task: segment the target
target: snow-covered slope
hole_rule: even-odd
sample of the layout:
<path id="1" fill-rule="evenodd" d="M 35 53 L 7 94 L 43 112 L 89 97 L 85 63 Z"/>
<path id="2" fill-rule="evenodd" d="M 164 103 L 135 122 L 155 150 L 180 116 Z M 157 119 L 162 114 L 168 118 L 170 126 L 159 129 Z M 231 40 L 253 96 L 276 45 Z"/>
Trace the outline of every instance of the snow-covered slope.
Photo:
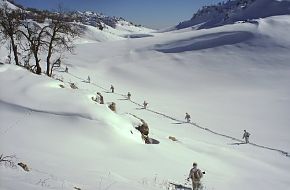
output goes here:
<path id="1" fill-rule="evenodd" d="M 13 9 L 18 9 L 18 7 L 8 1 L 4 0 L 0 0 L 0 7 L 4 7 L 2 6 L 7 5 L 8 8 Z"/>
<path id="2" fill-rule="evenodd" d="M 155 30 L 144 27 L 125 20 L 125 19 L 112 16 L 108 16 L 101 14 L 89 11 L 85 12 L 81 12 L 68 12 L 64 14 L 64 18 L 69 22 L 77 24 L 81 27 L 82 33 L 81 38 L 78 39 L 76 43 L 91 43 L 98 42 L 113 41 L 120 40 L 128 38 L 135 38 L 152 36 L 152 34 Z M 41 20 L 38 16 L 42 17 L 48 14 L 56 14 L 52 12 L 42 12 L 38 10 L 34 9 L 26 8 L 22 7 L 27 13 L 29 18 L 38 22 Z M 0 9 L 6 4 L 9 9 L 17 9 L 18 7 L 13 4 L 9 2 L 4 0 L 0 0 Z"/>
<path id="3" fill-rule="evenodd" d="M 83 31 L 81 35 L 81 37 L 76 40 L 76 43 L 87 43 L 104 42 L 111 41 L 124 40 L 128 38 L 136 38 L 151 37 L 154 35 L 153 30 L 145 28 L 140 28 L 132 27 L 127 25 L 117 24 L 115 28 L 108 26 L 102 30 L 96 27 L 88 25 L 79 24 L 81 27 Z"/>
<path id="4" fill-rule="evenodd" d="M 86 27 L 84 33 L 86 34 L 83 36 L 89 40 L 98 41 L 111 41 L 123 39 L 132 36 L 147 36 L 155 30 L 146 28 L 140 25 L 133 24 L 132 22 L 129 22 L 122 18 L 112 17 L 106 16 L 102 14 L 86 11 L 88 12 L 76 12 L 71 15 L 73 19 L 79 22 Z"/>
<path id="5" fill-rule="evenodd" d="M 231 24 L 237 21 L 247 21 L 253 19 L 263 18 L 271 16 L 279 15 L 283 15 L 290 14 L 290 1 L 288 0 L 233 0 L 223 3 L 219 3 L 218 5 L 206 6 L 201 9 L 196 13 L 193 16 L 190 20 L 179 23 L 174 29 L 180 29 L 190 27 L 197 29 L 210 28 L 227 24 Z"/>
<path id="6" fill-rule="evenodd" d="M 78 44 L 74 56 L 68 56 L 64 63 L 69 69 L 69 74 L 61 71 L 55 73 L 55 78 L 63 79 L 64 83 L 44 76 L 37 76 L 12 65 L 0 65 L 0 118 L 1 122 L 0 135 L 1 153 L 8 155 L 14 154 L 18 157 L 17 161 L 26 162 L 31 169 L 27 174 L 19 168 L 13 169 L 0 166 L 0 189 L 72 189 L 76 187 L 88 190 L 102 189 L 147 190 L 167 189 L 169 181 L 183 183 L 194 160 L 198 163 L 200 168 L 207 172 L 202 182 L 206 189 L 225 190 L 287 189 L 290 185 L 290 158 L 284 155 L 289 151 L 290 144 L 289 133 L 290 92 L 289 88 L 290 78 L 289 52 L 290 48 L 290 15 L 255 20 L 255 23 L 239 23 L 199 31 L 187 29 L 166 33 L 160 33 L 148 38 L 119 40 L 100 43 L 86 43 Z M 143 144 L 138 131 L 133 128 L 140 122 L 129 113 L 142 118 L 149 124 L 151 137 L 159 140 L 161 144 L 151 145 Z M 98 105 L 90 99 L 98 91 L 102 93 L 106 103 L 117 102 L 117 113 L 111 112 L 106 105 Z M 250 144 L 237 145 L 245 128 L 251 133 Z M 185 112 L 191 113 L 193 123 L 183 123 Z M 148 110 L 141 109 L 140 104 L 145 100 L 149 102 Z M 124 96 L 129 90 L 132 95 L 132 101 L 126 100 Z M 75 90 L 70 88 L 68 82 L 73 82 L 80 88 Z M 107 93 L 111 84 L 115 86 L 115 93 Z M 6 49 L 0 50 L 1 60 L 5 58 Z M 89 74 L 92 83 L 83 82 Z M 177 137 L 178 142 L 170 141 L 169 136 Z M 60 83 L 66 88 L 60 88 Z M 283 155 L 279 150 L 285 151 Z"/>

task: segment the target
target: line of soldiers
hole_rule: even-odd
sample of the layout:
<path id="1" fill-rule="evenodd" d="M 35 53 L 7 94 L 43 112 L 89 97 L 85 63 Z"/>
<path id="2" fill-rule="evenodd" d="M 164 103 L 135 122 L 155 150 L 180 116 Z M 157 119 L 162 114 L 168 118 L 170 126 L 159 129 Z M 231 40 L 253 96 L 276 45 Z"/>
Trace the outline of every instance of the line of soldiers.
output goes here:
<path id="1" fill-rule="evenodd" d="M 245 143 L 249 143 L 249 141 L 250 133 L 245 130 L 244 129 L 244 133 L 242 139 L 245 139 Z M 187 113 L 185 115 L 186 122 L 189 123 L 190 123 L 191 116 Z"/>
<path id="2" fill-rule="evenodd" d="M 139 130 L 142 135 L 142 138 L 146 144 L 149 140 L 148 133 L 149 135 L 149 128 L 147 123 L 142 119 L 141 120 L 141 125 L 140 125 L 135 129 Z M 97 92 L 97 94 L 96 98 L 91 98 L 95 101 L 101 103 L 99 104 L 104 104 L 104 99 L 101 93 L 99 92 Z M 249 139 L 250 133 L 245 130 L 244 129 L 244 133 L 242 138 L 246 140 L 244 141 L 247 143 L 249 143 Z M 108 107 L 113 111 L 116 112 L 116 105 L 113 101 Z M 187 123 L 190 123 L 191 118 L 190 113 L 189 115 L 186 111 L 185 115 L 185 119 Z M 146 109 L 147 109 L 148 104 L 145 100 L 143 103 L 143 108 Z M 131 98 L 131 94 L 132 93 L 128 92 L 127 97 L 128 100 L 132 99 Z M 115 89 L 113 85 L 111 85 L 110 90 L 111 88 L 111 93 L 112 93 L 116 92 L 113 90 Z"/>
<path id="3" fill-rule="evenodd" d="M 197 168 L 197 163 L 193 161 L 193 166 L 190 171 L 187 179 L 189 182 L 190 178 L 192 182 L 192 190 L 197 190 L 201 188 L 202 188 L 201 182 L 200 181 L 203 176 L 206 173 Z M 142 119 L 140 119 L 141 123 L 136 127 L 135 128 L 139 131 L 140 131 L 142 138 L 145 142 L 146 144 L 150 144 L 149 131 L 149 127 L 147 123 Z M 97 96 L 94 98 L 92 97 L 93 100 L 100 103 L 100 104 L 104 104 L 104 99 L 101 93 L 97 91 Z M 250 133 L 245 130 L 242 138 L 245 139 L 245 143 L 249 143 L 249 139 Z M 113 101 L 108 107 L 113 111 L 116 112 L 116 105 Z M 185 115 L 185 119 L 187 123 L 190 123 L 191 116 L 186 111 Z M 110 88 L 112 94 L 113 93 L 115 92 L 115 88 L 112 84 Z M 131 94 L 129 91 L 127 94 L 127 99 L 131 101 Z M 146 109 L 148 104 L 145 100 L 143 103 L 143 108 Z M 90 82 L 90 78 L 88 75 L 88 82 Z M 68 72 L 68 70 L 66 67 L 66 72 Z"/>
<path id="4" fill-rule="evenodd" d="M 95 98 L 93 96 L 92 99 L 93 100 L 101 104 L 104 104 L 104 98 L 100 92 L 97 92 L 97 94 Z M 116 112 L 116 106 L 115 102 L 111 102 L 108 107 L 113 111 Z"/>
<path id="5" fill-rule="evenodd" d="M 201 183 L 200 181 L 203 176 L 206 173 L 197 168 L 197 164 L 198 163 L 194 162 L 192 167 L 189 173 L 189 177 L 187 178 L 188 182 L 190 178 L 192 182 L 192 190 L 197 190 L 201 188 Z M 136 127 L 135 128 L 139 131 L 140 131 L 142 138 L 145 142 L 147 144 L 151 143 L 150 142 L 149 133 L 149 127 L 147 123 L 142 119 L 140 119 L 141 123 Z M 104 104 L 104 99 L 101 93 L 97 91 L 97 95 L 95 99 L 92 100 L 99 102 L 100 104 Z M 250 133 L 245 130 L 242 138 L 246 140 L 244 141 L 247 143 L 249 143 L 249 139 Z M 112 111 L 116 112 L 116 105 L 113 101 L 109 106 L 109 107 Z M 190 123 L 191 116 L 186 111 L 185 115 L 185 119 L 187 123 Z M 146 109 L 148 104 L 145 100 L 143 103 L 143 108 Z M 112 93 L 116 92 L 113 90 L 115 90 L 113 85 L 110 86 L 111 93 Z M 131 100 L 131 94 L 132 93 L 128 92 L 127 97 L 128 100 Z M 88 76 L 88 80 L 90 83 L 90 79 Z"/>
<path id="6" fill-rule="evenodd" d="M 187 180 L 188 182 L 191 178 L 192 184 L 192 190 L 196 190 L 203 189 L 201 182 L 201 179 L 205 173 L 203 170 L 203 172 L 198 168 L 197 167 L 197 163 L 195 162 L 193 162 L 193 166 L 190 171 Z M 243 139 L 245 139 L 246 143 L 249 143 L 249 139 L 250 133 L 245 130 L 244 129 Z"/>
<path id="7" fill-rule="evenodd" d="M 148 135 L 149 135 L 149 127 L 147 123 L 142 119 L 140 119 L 141 123 L 136 127 L 135 128 L 139 131 L 140 131 L 142 139 L 143 139 L 146 144 L 148 144 L 150 143 L 150 139 Z M 100 92 L 97 92 L 96 98 L 92 97 L 92 101 L 93 100 L 101 104 L 104 104 L 104 98 Z M 108 107 L 113 111 L 116 112 L 116 104 L 115 102 L 111 102 Z M 145 100 L 143 103 L 143 108 L 146 109 L 148 104 Z M 111 92 L 112 93 L 116 92 L 113 90 L 115 89 L 113 85 L 112 84 L 110 88 Z M 132 93 L 128 92 L 127 97 L 128 100 L 132 99 L 131 98 L 131 94 Z"/>

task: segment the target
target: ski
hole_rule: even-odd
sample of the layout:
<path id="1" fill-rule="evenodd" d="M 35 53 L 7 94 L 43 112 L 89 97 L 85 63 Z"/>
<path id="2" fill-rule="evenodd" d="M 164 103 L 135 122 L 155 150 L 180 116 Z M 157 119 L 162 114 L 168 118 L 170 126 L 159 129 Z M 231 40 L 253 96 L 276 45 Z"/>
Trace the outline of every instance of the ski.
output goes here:
<path id="1" fill-rule="evenodd" d="M 185 186 L 181 184 L 178 184 L 170 182 L 169 184 L 173 187 L 171 188 L 175 188 L 172 190 L 192 190 L 192 188 L 190 187 Z"/>

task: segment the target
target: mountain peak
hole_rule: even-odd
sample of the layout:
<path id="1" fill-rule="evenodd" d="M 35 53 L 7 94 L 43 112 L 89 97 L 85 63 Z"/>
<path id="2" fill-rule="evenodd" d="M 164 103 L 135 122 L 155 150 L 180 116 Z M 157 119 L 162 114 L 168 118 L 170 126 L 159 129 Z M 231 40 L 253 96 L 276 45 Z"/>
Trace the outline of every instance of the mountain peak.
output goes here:
<path id="1" fill-rule="evenodd" d="M 232 24 L 238 21 L 245 21 L 253 19 L 263 18 L 271 16 L 290 14 L 290 0 L 229 0 L 226 2 L 219 3 L 215 5 L 205 6 L 198 10 L 193 16 L 190 20 L 179 23 L 175 28 L 177 29 L 181 29 L 189 27 L 193 27 L 197 29 L 211 28 L 227 24 Z"/>

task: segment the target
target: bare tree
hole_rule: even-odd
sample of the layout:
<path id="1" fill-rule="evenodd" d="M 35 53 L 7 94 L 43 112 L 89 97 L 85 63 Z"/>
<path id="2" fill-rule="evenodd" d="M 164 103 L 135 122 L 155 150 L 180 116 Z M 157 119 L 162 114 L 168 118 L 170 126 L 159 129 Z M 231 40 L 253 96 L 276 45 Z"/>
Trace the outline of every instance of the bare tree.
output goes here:
<path id="1" fill-rule="evenodd" d="M 35 73 L 40 75 L 42 70 L 40 64 L 39 52 L 44 45 L 45 45 L 46 41 L 44 41 L 46 34 L 47 34 L 46 31 L 48 27 L 49 26 L 44 26 L 42 27 L 35 22 L 33 21 L 24 21 L 21 23 L 22 29 L 17 31 L 24 36 L 26 40 L 27 44 L 24 45 L 24 49 L 27 53 L 28 50 L 28 54 L 33 54 L 35 61 L 36 70 Z"/>
<path id="2" fill-rule="evenodd" d="M 46 58 L 47 63 L 46 74 L 51 77 L 53 71 L 53 67 L 58 66 L 60 66 L 61 60 L 61 56 L 60 56 L 54 61 L 51 60 L 54 53 L 61 53 L 65 51 L 70 51 L 68 52 L 72 53 L 74 48 L 73 39 L 78 36 L 79 36 L 80 32 L 79 27 L 65 20 L 65 15 L 60 8 L 59 13 L 55 14 L 50 17 L 51 20 L 49 25 L 49 29 L 47 32 L 48 39 L 47 44 L 47 60 Z"/>
<path id="3" fill-rule="evenodd" d="M 16 167 L 15 161 L 16 157 L 15 155 L 4 156 L 2 153 L 0 156 L 0 164 L 2 164 L 2 162 L 5 166 L 14 168 L 15 167 Z"/>
<path id="4" fill-rule="evenodd" d="M 6 42 L 8 39 L 10 44 L 9 46 L 12 50 L 13 51 L 14 59 L 16 65 L 20 65 L 19 59 L 18 56 L 18 50 L 17 41 L 20 39 L 21 35 L 18 35 L 17 31 L 19 30 L 19 26 L 20 26 L 23 15 L 22 11 L 18 9 L 17 10 L 13 10 L 9 8 L 8 8 L 7 4 L 4 4 L 3 8 L 0 9 L 0 31 L 2 34 L 2 36 Z M 10 57 L 12 56 L 10 55 L 9 55 Z"/>
<path id="5" fill-rule="evenodd" d="M 54 67 L 60 67 L 63 52 L 68 51 L 72 53 L 74 48 L 73 39 L 80 35 L 80 27 L 76 24 L 71 23 L 70 17 L 63 10 L 61 6 L 59 6 L 59 11 L 56 13 L 43 12 L 41 15 L 43 22 L 42 24 L 32 20 L 35 16 L 35 14 L 25 13 L 20 10 L 12 10 L 8 8 L 7 3 L 0 11 L 0 32 L 3 33 L 3 38 L 10 41 L 9 47 L 13 53 L 16 65 L 20 65 L 19 58 L 19 49 L 21 49 L 28 54 L 24 58 L 25 66 L 33 70 L 37 74 L 41 74 L 42 70 L 40 63 L 40 52 L 43 50 L 47 51 L 46 62 L 46 74 L 51 77 Z M 35 62 L 34 66 L 29 66 L 29 60 L 33 55 Z M 46 17 L 48 20 L 44 21 Z"/>

